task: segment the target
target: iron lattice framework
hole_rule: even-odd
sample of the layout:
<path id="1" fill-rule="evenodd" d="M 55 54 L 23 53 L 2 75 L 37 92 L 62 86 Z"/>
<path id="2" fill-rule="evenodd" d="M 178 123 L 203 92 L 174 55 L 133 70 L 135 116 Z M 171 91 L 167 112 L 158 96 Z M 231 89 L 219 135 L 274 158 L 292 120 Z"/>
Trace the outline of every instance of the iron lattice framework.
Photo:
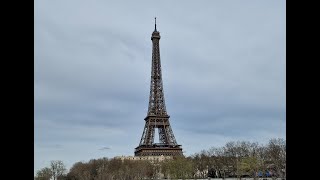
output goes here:
<path id="1" fill-rule="evenodd" d="M 156 28 L 156 22 L 155 24 L 155 29 L 151 37 L 152 42 L 153 46 L 152 53 L 152 61 L 151 78 L 150 91 L 148 111 L 147 116 L 144 120 L 145 120 L 145 125 L 139 146 L 135 150 L 135 156 L 160 156 L 158 155 L 171 156 L 182 155 L 182 150 L 181 145 L 178 145 L 175 138 L 169 122 L 169 117 L 170 117 L 167 113 L 165 103 L 163 87 L 162 78 L 160 56 L 159 42 L 160 38 L 160 34 Z M 155 131 L 158 128 L 159 138 L 159 143 L 154 143 Z"/>

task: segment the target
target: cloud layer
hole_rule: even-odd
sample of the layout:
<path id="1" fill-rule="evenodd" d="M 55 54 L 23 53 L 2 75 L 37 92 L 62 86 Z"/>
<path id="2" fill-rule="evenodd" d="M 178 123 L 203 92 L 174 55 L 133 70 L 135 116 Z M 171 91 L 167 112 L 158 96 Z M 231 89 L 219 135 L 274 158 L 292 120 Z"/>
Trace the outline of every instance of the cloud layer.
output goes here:
<path id="1" fill-rule="evenodd" d="M 157 28 L 161 33 L 160 48 L 165 98 L 171 124 L 178 143 L 182 145 L 186 155 L 214 146 L 221 146 L 231 140 L 247 140 L 265 143 L 271 138 L 285 138 L 285 93 L 286 89 L 285 64 L 286 52 L 285 13 L 285 1 L 274 0 L 214 1 L 138 1 L 74 1 L 52 1 L 45 0 L 35 2 L 35 77 L 34 82 L 35 92 L 35 171 L 48 165 L 51 160 L 63 160 L 68 168 L 75 162 L 94 158 L 111 157 L 118 155 L 132 155 L 140 140 L 147 111 L 151 68 L 151 36 L 154 26 L 154 16 L 157 16 Z"/>

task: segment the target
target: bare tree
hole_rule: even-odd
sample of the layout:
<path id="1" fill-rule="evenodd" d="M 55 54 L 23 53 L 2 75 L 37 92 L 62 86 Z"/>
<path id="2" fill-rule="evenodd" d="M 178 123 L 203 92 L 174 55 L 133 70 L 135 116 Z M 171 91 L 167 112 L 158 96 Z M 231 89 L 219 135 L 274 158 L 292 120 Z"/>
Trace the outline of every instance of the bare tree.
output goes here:
<path id="1" fill-rule="evenodd" d="M 50 168 L 46 167 L 38 171 L 37 172 L 37 176 L 36 174 L 35 180 L 50 180 L 50 179 L 52 176 L 52 172 Z"/>
<path id="2" fill-rule="evenodd" d="M 198 178 L 203 178 L 207 177 L 208 174 L 209 162 L 210 164 L 208 152 L 207 152 L 203 150 L 202 149 L 201 153 L 197 153 L 191 156 L 194 169 L 195 173 L 195 176 Z"/>
<path id="3" fill-rule="evenodd" d="M 62 161 L 51 161 L 51 166 L 48 168 L 44 168 L 37 172 L 35 180 L 48 180 L 53 177 L 54 180 L 61 180 L 65 179 L 72 180 L 122 180 L 155 179 L 163 176 L 166 178 L 205 178 L 209 175 L 218 178 L 236 177 L 239 178 L 246 176 L 250 176 L 255 178 L 260 177 L 266 177 L 268 172 L 272 171 L 275 176 L 280 177 L 285 177 L 286 159 L 286 147 L 285 140 L 281 139 L 271 139 L 267 145 L 262 145 L 245 141 L 229 142 L 222 147 L 205 150 L 188 157 L 178 157 L 160 162 L 154 162 L 138 160 L 131 160 L 109 159 L 105 158 L 99 159 L 94 159 L 87 162 L 79 162 L 74 164 L 67 175 L 65 175 L 66 169 Z"/>
<path id="4" fill-rule="evenodd" d="M 277 139 L 271 139 L 269 142 L 267 149 L 267 154 L 269 159 L 270 159 L 272 167 L 274 167 L 276 175 L 276 176 L 280 177 L 284 177 L 285 175 L 286 157 L 286 143 L 284 139 L 279 138 Z"/>
<path id="5" fill-rule="evenodd" d="M 61 160 L 53 160 L 55 161 L 51 161 L 50 166 L 51 166 L 52 176 L 54 180 L 58 180 L 59 177 L 64 175 L 66 171 L 66 170 L 65 166 Z"/>

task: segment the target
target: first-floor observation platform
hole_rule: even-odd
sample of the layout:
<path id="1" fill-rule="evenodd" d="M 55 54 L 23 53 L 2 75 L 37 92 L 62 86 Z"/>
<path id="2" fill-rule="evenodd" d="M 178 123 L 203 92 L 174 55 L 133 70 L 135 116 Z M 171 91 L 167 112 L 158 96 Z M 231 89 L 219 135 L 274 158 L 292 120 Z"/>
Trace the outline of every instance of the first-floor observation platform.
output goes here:
<path id="1" fill-rule="evenodd" d="M 152 145 L 141 145 L 136 148 L 135 149 L 135 156 L 162 156 L 160 155 L 167 156 L 183 156 L 181 145 L 170 145 L 159 143 L 155 143 Z"/>

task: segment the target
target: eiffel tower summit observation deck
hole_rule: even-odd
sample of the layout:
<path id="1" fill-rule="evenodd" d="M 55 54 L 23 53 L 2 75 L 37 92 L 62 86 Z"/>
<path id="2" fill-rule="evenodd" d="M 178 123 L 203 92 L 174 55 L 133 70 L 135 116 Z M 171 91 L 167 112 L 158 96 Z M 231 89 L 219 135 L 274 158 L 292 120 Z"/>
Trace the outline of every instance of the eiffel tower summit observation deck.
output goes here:
<path id="1" fill-rule="evenodd" d="M 157 31 L 156 22 L 156 17 L 155 20 L 155 28 L 152 34 L 151 38 L 153 47 L 152 48 L 152 63 L 151 78 L 150 91 L 148 111 L 147 115 L 144 120 L 145 120 L 145 124 L 139 146 L 135 148 L 135 156 L 176 156 L 183 155 L 181 145 L 178 145 L 170 125 L 169 118 L 170 117 L 167 113 L 165 103 L 163 87 L 161 68 L 160 53 L 159 43 L 160 39 L 160 32 Z M 156 128 L 158 130 L 159 136 L 159 143 L 154 143 L 155 133 Z"/>

